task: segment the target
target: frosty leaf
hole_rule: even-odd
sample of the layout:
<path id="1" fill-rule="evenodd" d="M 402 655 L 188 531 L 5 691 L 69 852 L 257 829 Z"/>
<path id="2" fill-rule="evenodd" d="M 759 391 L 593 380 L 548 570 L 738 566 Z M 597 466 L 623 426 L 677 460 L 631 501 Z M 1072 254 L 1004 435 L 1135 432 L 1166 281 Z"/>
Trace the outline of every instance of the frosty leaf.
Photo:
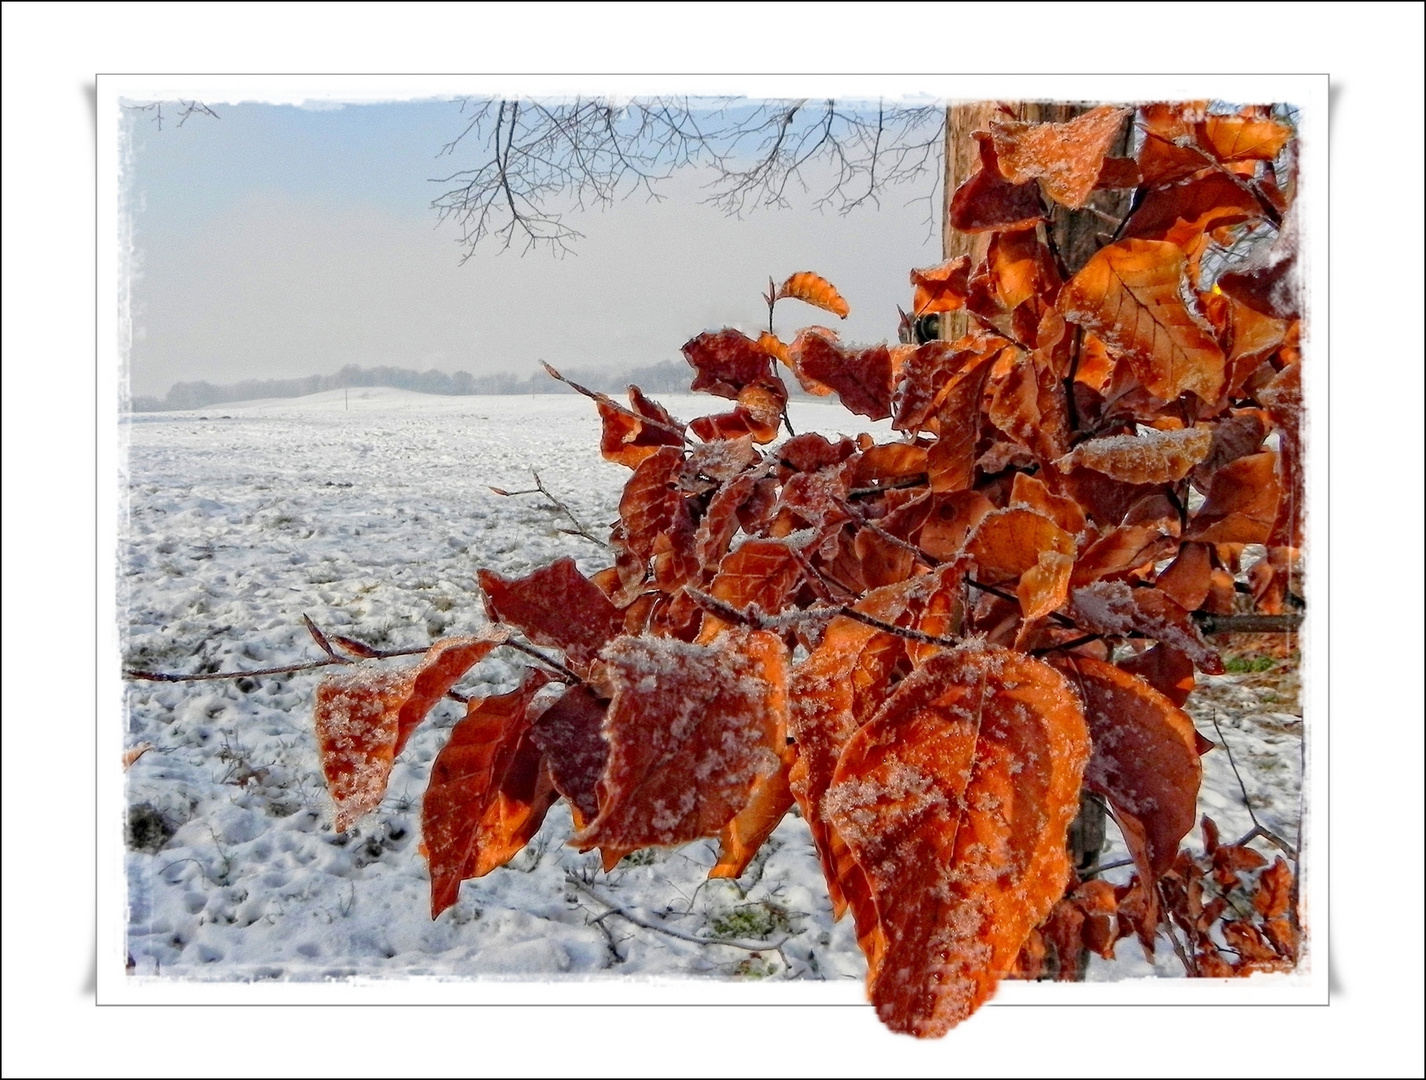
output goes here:
<path id="1" fill-rule="evenodd" d="M 1185 538 L 1214 543 L 1264 543 L 1269 539 L 1278 511 L 1282 491 L 1277 474 L 1277 453 L 1268 451 L 1240 458 L 1223 467 L 1215 474 L 1205 503 L 1190 520 Z"/>
<path id="2" fill-rule="evenodd" d="M 751 438 L 700 444 L 691 450 L 687 458 L 687 468 L 690 473 L 724 483 L 730 481 L 761 461 L 761 455 L 754 446 Z"/>
<path id="3" fill-rule="evenodd" d="M 719 860 L 708 873 L 708 878 L 739 878 L 795 801 L 789 783 L 789 768 L 796 753 L 785 746 L 782 755 L 783 767 L 773 774 L 763 778 L 755 784 L 747 804 L 719 833 Z"/>
<path id="4" fill-rule="evenodd" d="M 851 487 L 862 488 L 923 475 L 927 470 L 927 452 L 924 447 L 905 443 L 886 443 L 876 445 L 861 453 L 855 460 L 850 481 Z"/>
<path id="5" fill-rule="evenodd" d="M 682 446 L 682 439 L 678 433 L 681 429 L 662 407 L 646 398 L 636 386 L 629 386 L 628 393 L 633 412 L 621 410 L 605 399 L 597 397 L 596 404 L 602 420 L 601 453 L 605 459 L 633 468 L 661 446 Z M 646 423 L 638 417 L 655 422 Z"/>
<path id="6" fill-rule="evenodd" d="M 745 473 L 718 489 L 709 502 L 708 507 L 698 526 L 695 542 L 695 556 L 701 565 L 712 565 L 721 560 L 740 525 L 737 510 L 752 497 L 758 478 L 750 473 Z"/>
<path id="7" fill-rule="evenodd" d="M 1049 251 L 1032 230 L 1022 230 L 1015 232 L 1002 232 L 993 234 L 986 257 L 994 277 L 995 294 L 1002 307 L 1008 311 L 1060 284 L 1060 280 Z"/>
<path id="8" fill-rule="evenodd" d="M 924 269 L 914 269 L 910 271 L 910 281 L 914 288 L 912 316 L 916 318 L 931 314 L 958 310 L 964 307 L 968 290 L 969 256 L 963 255 L 947 261 L 938 266 Z"/>
<path id="9" fill-rule="evenodd" d="M 1106 636 L 1121 637 L 1136 633 L 1160 641 L 1186 653 L 1199 669 L 1211 674 L 1223 674 L 1222 658 L 1205 642 L 1190 614 L 1157 589 L 1134 589 L 1122 581 L 1098 581 L 1073 592 L 1074 617 L 1081 627 Z"/>
<path id="10" fill-rule="evenodd" d="M 1040 457 L 1053 459 L 1063 454 L 1069 442 L 1068 421 L 1061 384 L 1039 354 L 1028 356 L 1007 350 L 1001 356 L 1010 363 L 1009 370 L 996 379 L 989 410 L 990 421 L 1008 436 Z"/>
<path id="11" fill-rule="evenodd" d="M 835 391 L 849 411 L 877 420 L 889 417 L 893 385 L 893 368 L 890 352 L 884 344 L 862 349 L 842 347 L 833 337 L 814 329 L 800 332 L 789 348 L 789 356 L 798 381 L 808 392 L 824 396 Z"/>
<path id="12" fill-rule="evenodd" d="M 978 355 L 950 380 L 936 415 L 939 437 L 928 451 L 927 466 L 932 489 L 937 492 L 953 492 L 970 488 L 974 480 L 976 455 L 975 451 L 980 432 L 985 383 L 990 373 L 995 354 Z"/>
<path id="13" fill-rule="evenodd" d="M 461 881 L 484 875 L 508 862 L 523 848 L 538 829 L 555 794 L 539 749 L 529 736 L 527 710 L 534 695 L 548 678 L 531 670 L 522 686 L 510 694 L 470 700 L 465 717 L 454 726 L 447 742 L 431 764 L 431 778 L 422 804 L 422 835 L 431 875 L 431 910 L 433 919 L 456 902 Z"/>
<path id="14" fill-rule="evenodd" d="M 393 761 L 432 706 L 476 663 L 508 636 L 503 631 L 491 630 L 482 635 L 444 639 L 434 644 L 414 667 L 378 669 L 356 666 L 323 677 L 316 690 L 314 721 L 321 766 L 335 809 L 335 828 L 341 833 L 379 804 L 385 792 Z"/>
<path id="15" fill-rule="evenodd" d="M 1206 457 L 1192 472 L 1193 483 L 1202 491 L 1208 491 L 1214 472 L 1230 462 L 1259 451 L 1269 429 L 1261 410 L 1236 410 L 1212 425 L 1213 439 Z"/>
<path id="16" fill-rule="evenodd" d="M 877 714 L 847 743 L 826 796 L 826 815 L 863 875 L 866 889 L 849 893 L 868 960 L 868 990 L 881 1018 L 895 1030 L 939 1036 L 978 1008 L 1012 967 L 1024 941 L 1062 895 L 1069 872 L 1064 836 L 1078 808 L 1081 773 L 1089 754 L 1088 737 L 1075 695 L 1062 677 L 1039 661 L 1004 650 L 942 652 L 906 678 Z"/>
<path id="17" fill-rule="evenodd" d="M 535 720 L 530 732 L 531 738 L 544 755 L 555 789 L 569 801 L 576 830 L 598 815 L 596 785 L 604 771 L 609 751 L 602 735 L 602 726 L 608 703 L 597 698 L 587 685 L 581 684 L 569 688 Z"/>
<path id="18" fill-rule="evenodd" d="M 1001 172 L 1010 182 L 1019 183 L 1036 178 L 1041 179 L 1046 195 L 1073 210 L 1083 206 L 1096 186 L 1107 152 L 1119 136 L 1131 110 L 1102 105 L 1066 122 L 1033 124 L 1000 118 L 991 119 L 990 126 Z"/>
<path id="19" fill-rule="evenodd" d="M 1022 229 L 1032 226 L 1045 217 L 1038 184 L 1032 180 L 1014 185 L 1000 173 L 991 133 L 975 131 L 974 136 L 979 144 L 980 168 L 955 191 L 950 203 L 948 219 L 952 227 L 963 232 Z"/>
<path id="20" fill-rule="evenodd" d="M 812 473 L 844 461 L 855 452 L 855 447 L 851 440 L 843 438 L 834 443 L 820 434 L 814 432 L 803 434 L 788 440 L 778 448 L 777 456 L 780 463 L 793 471 Z"/>
<path id="21" fill-rule="evenodd" d="M 953 407 L 957 415 L 963 410 L 968 413 L 974 404 L 977 428 L 979 419 L 978 388 L 973 403 L 968 380 L 983 386 L 987 363 L 995 359 L 1009 342 L 997 335 L 978 332 L 952 343 L 939 341 L 927 342 L 910 354 L 905 364 L 895 398 L 893 427 L 898 431 L 916 432 L 927 428 L 946 402 L 953 389 L 958 395 L 959 405 Z"/>
<path id="22" fill-rule="evenodd" d="M 1158 877 L 1171 867 L 1183 838 L 1195 825 L 1197 794 L 1203 776 L 1196 734 L 1189 716 L 1142 680 L 1110 664 L 1080 656 L 1064 660 L 1065 667 L 1085 698 L 1085 715 L 1095 750 L 1084 775 L 1085 784 L 1109 798 L 1115 807 L 1134 816 L 1145 828 L 1149 866 L 1140 870 Z"/>
<path id="23" fill-rule="evenodd" d="M 996 584 L 1019 579 L 1023 572 L 1038 564 L 1041 552 L 1049 551 L 1072 556 L 1075 549 L 1073 537 L 1048 518 L 1032 510 L 1021 508 L 1010 508 L 992 512 L 982 519 L 967 543 L 965 550 L 976 561 L 977 579 L 986 584 Z"/>
<path id="24" fill-rule="evenodd" d="M 818 275 L 809 271 L 793 273 L 778 289 L 774 299 L 789 298 L 798 299 L 844 318 L 849 314 L 849 305 L 830 282 Z"/>
<path id="25" fill-rule="evenodd" d="M 1162 484 L 1178 481 L 1207 456 L 1213 440 L 1213 432 L 1205 427 L 1164 431 L 1149 428 L 1142 434 L 1101 437 L 1084 442 L 1055 463 L 1058 468 L 1067 470 L 1077 466 L 1089 468 L 1123 482 Z"/>
<path id="26" fill-rule="evenodd" d="M 1294 882 L 1292 871 L 1280 855 L 1270 867 L 1263 871 L 1259 877 L 1254 895 L 1254 906 L 1258 913 L 1268 919 L 1273 919 L 1286 915 L 1291 907 Z"/>
<path id="27" fill-rule="evenodd" d="M 1117 666 L 1123 670 L 1142 679 L 1166 697 L 1177 707 L 1182 708 L 1195 686 L 1194 664 L 1183 652 L 1163 644 L 1156 644 L 1145 652 L 1118 662 Z"/>
<path id="28" fill-rule="evenodd" d="M 573 559 L 566 557 L 523 578 L 510 580 L 488 570 L 477 571 L 477 579 L 484 594 L 487 613 L 492 620 L 517 626 L 532 642 L 562 648 L 576 665 L 587 665 L 600 648 L 619 632 L 622 620 L 619 612 L 602 591 L 579 572 Z"/>
<path id="29" fill-rule="evenodd" d="M 757 785 L 780 769 L 787 712 L 785 647 L 774 634 L 734 630 L 707 646 L 651 637 L 620 637 L 602 652 L 613 694 L 603 728 L 609 747 L 608 765 L 599 785 L 599 815 L 571 840 L 578 845 L 624 848 L 679 844 L 702 836 L 715 836 L 747 806 Z"/>
<path id="30" fill-rule="evenodd" d="M 1157 241 L 1127 240 L 1101 249 L 1061 291 L 1056 306 L 1066 319 L 1097 333 L 1111 349 L 1126 355 L 1146 388 L 1164 400 L 1172 400 L 1190 390 L 1206 401 L 1215 401 L 1223 387 L 1225 357 L 1215 341 L 1193 320 L 1179 292 L 1184 270 L 1184 256 L 1176 245 Z"/>

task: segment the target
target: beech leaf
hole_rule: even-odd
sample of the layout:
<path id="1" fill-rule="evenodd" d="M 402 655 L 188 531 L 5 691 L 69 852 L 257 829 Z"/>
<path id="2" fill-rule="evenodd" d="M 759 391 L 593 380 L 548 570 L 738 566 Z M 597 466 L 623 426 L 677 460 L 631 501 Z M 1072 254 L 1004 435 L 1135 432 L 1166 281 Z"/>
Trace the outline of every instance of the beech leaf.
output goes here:
<path id="1" fill-rule="evenodd" d="M 477 579 L 484 594 L 487 613 L 492 620 L 516 626 L 534 642 L 561 648 L 577 666 L 586 666 L 601 647 L 619 633 L 622 621 L 619 611 L 600 589 L 579 572 L 573 559 L 565 557 L 522 578 L 510 580 L 488 570 L 477 571 Z"/>
<path id="2" fill-rule="evenodd" d="M 809 271 L 804 271 L 793 274 L 782 283 L 775 295 L 775 299 L 788 298 L 798 299 L 844 318 L 848 316 L 850 310 L 849 305 L 832 284 L 824 278 Z"/>
<path id="3" fill-rule="evenodd" d="M 1120 134 L 1131 110 L 1103 104 L 1066 122 L 1034 124 L 999 118 L 992 119 L 990 125 L 1001 173 L 1014 184 L 1039 177 L 1046 193 L 1057 202 L 1073 209 L 1082 208 L 1096 186 L 1108 151 Z"/>
<path id="4" fill-rule="evenodd" d="M 1216 401 L 1224 385 L 1225 355 L 1210 335 L 1192 318 L 1179 291 L 1184 273 L 1184 255 L 1176 245 L 1160 241 L 1130 240 L 1103 247 L 1061 290 L 1056 306 L 1065 319 L 1093 331 L 1112 349 L 1126 356 L 1148 391 L 1170 401 L 1189 390 L 1205 401 Z"/>

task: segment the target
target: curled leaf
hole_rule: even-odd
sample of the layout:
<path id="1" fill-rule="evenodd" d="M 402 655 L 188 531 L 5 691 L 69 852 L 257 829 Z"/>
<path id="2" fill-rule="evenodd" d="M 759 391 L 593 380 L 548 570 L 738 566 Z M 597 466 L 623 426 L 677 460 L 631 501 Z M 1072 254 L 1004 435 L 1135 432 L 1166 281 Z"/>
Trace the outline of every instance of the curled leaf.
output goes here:
<path id="1" fill-rule="evenodd" d="M 793 274 L 782 283 L 775 295 L 775 299 L 789 298 L 798 299 L 844 318 L 848 316 L 850 309 L 847 302 L 830 282 L 809 270 Z"/>
<path id="2" fill-rule="evenodd" d="M 999 118 L 992 119 L 990 125 L 1001 173 L 1014 184 L 1040 178 L 1047 194 L 1057 202 L 1074 209 L 1083 206 L 1097 185 L 1107 153 L 1120 134 L 1131 110 L 1103 105 L 1065 122 L 1034 124 Z"/>

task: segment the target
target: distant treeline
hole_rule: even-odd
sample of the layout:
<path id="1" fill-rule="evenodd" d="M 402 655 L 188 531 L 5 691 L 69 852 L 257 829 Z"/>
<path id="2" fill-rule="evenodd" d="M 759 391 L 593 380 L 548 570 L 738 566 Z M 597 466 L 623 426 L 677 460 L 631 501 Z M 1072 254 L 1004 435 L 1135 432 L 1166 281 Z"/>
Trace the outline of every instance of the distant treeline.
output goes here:
<path id="1" fill-rule="evenodd" d="M 440 395 L 497 395 L 571 392 L 540 369 L 523 379 L 508 372 L 476 376 L 464 370 L 451 374 L 433 369 L 425 372 L 386 366 L 365 368 L 349 364 L 333 375 L 315 375 L 293 379 L 248 380 L 219 386 L 205 381 L 176 383 L 162 399 L 150 395 L 132 398 L 131 411 L 144 412 L 196 409 L 227 402 L 296 397 L 348 387 L 386 387 Z M 687 362 L 667 361 L 620 372 L 606 369 L 569 370 L 567 376 L 594 389 L 617 394 L 632 382 L 651 394 L 688 392 L 693 373 Z"/>

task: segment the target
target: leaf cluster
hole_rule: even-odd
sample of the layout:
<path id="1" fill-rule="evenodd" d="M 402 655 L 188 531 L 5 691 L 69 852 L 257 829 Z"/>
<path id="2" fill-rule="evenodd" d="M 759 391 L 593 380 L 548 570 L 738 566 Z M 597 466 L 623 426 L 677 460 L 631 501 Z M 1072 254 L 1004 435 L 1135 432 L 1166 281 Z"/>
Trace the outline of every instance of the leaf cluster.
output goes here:
<path id="1" fill-rule="evenodd" d="M 1290 966 L 1296 954 L 1290 870 L 1281 860 L 1245 884 L 1257 853 L 1213 841 L 1202 859 L 1179 850 L 1195 821 L 1205 741 L 1183 709 L 1198 674 L 1225 670 L 1198 620 L 1250 605 L 1267 614 L 1299 603 L 1302 484 L 1299 302 L 1292 285 L 1292 128 L 1267 108 L 1219 114 L 1195 103 L 1094 109 L 1068 122 L 1035 125 L 997 119 L 980 135 L 981 167 L 950 200 L 953 225 L 985 235 L 984 257 L 912 272 L 913 317 L 964 310 L 971 329 L 956 341 L 860 346 L 819 325 L 779 338 L 771 316 L 778 301 L 792 297 L 844 318 L 848 302 L 820 276 L 805 271 L 768 290 L 769 330 L 756 338 L 728 328 L 686 342 L 693 387 L 729 404 L 685 424 L 632 386 L 625 404 L 585 388 L 602 417 L 601 454 L 630 469 L 610 538 L 613 564 L 588 577 L 568 558 L 515 580 L 480 571 L 492 631 L 438 642 L 415 668 L 347 667 L 319 687 L 316 718 L 324 768 L 342 829 L 379 802 L 395 754 L 428 708 L 493 647 L 515 633 L 564 655 L 557 676 L 533 668 L 513 693 L 473 699 L 434 763 L 422 814 L 433 918 L 455 902 L 461 882 L 501 867 L 532 837 L 553 801 L 568 800 L 581 850 L 599 848 L 606 870 L 635 850 L 716 837 L 721 851 L 710 876 L 737 877 L 794 805 L 810 828 L 836 915 L 852 913 L 878 1015 L 895 1030 L 938 1036 L 977 1009 L 1004 976 L 1071 971 L 1080 949 L 1111 956 L 1120 937 L 1171 935 L 1192 974 L 1212 975 Z M 1133 855 L 1136 878 L 1124 887 L 1073 876 L 1065 839 L 1086 790 L 1107 803 Z M 1070 274 L 1045 223 L 1105 187 L 1130 190 L 1132 210 L 1081 268 Z M 786 376 L 899 433 L 891 442 L 790 432 Z M 1125 123 L 1140 133 L 1132 159 L 1105 156 Z M 1236 578 L 1246 545 L 1266 546 L 1241 593 Z"/>

